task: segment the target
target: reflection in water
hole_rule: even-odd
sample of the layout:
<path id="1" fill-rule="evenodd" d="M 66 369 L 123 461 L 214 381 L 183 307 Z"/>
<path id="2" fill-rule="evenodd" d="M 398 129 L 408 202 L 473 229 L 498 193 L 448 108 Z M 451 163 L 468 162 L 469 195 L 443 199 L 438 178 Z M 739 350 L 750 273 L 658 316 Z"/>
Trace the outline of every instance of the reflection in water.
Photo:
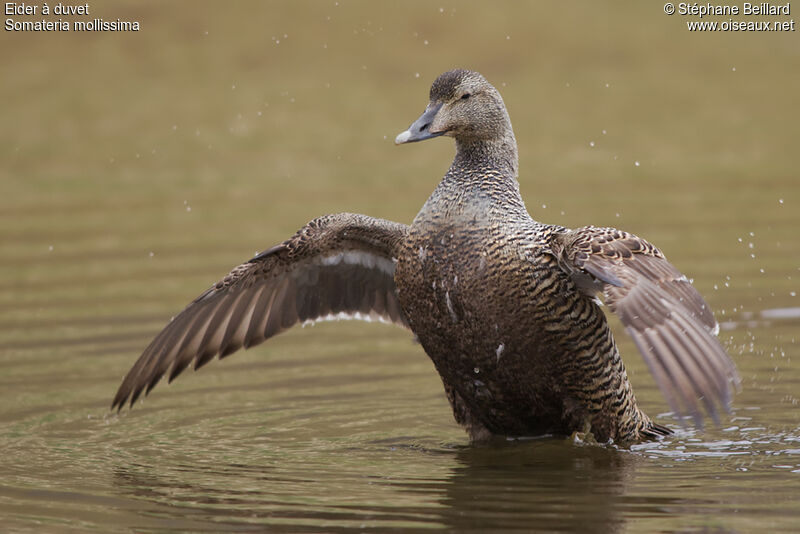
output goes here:
<path id="1" fill-rule="evenodd" d="M 568 440 L 544 439 L 521 443 L 511 443 L 503 447 L 466 447 L 457 452 L 458 465 L 445 488 L 444 508 L 441 513 L 442 523 L 456 531 L 461 531 L 468 527 L 481 531 L 488 529 L 516 529 L 544 532 L 615 532 L 625 530 L 630 517 L 644 514 L 651 518 L 665 515 L 679 501 L 668 497 L 629 498 L 630 486 L 644 458 L 627 450 L 595 445 L 575 445 Z"/>
<path id="2" fill-rule="evenodd" d="M 630 453 L 600 446 L 576 446 L 565 440 L 538 440 L 504 447 L 473 447 L 460 450 L 457 455 L 459 465 L 446 489 L 442 517 L 444 523 L 455 529 L 465 526 L 492 528 L 513 528 L 546 531 L 583 531 L 612 532 L 621 530 L 626 520 L 619 510 L 620 497 L 624 494 L 639 459 Z"/>
<path id="3" fill-rule="evenodd" d="M 380 466 L 331 466 L 329 471 L 317 470 L 313 464 L 294 468 L 254 466 L 235 463 L 214 466 L 184 465 L 164 473 L 152 466 L 130 465 L 116 468 L 115 485 L 123 492 L 139 499 L 163 506 L 159 513 L 186 526 L 185 521 L 212 521 L 215 529 L 239 528 L 245 524 L 278 525 L 286 531 L 322 528 L 327 531 L 372 527 L 384 531 L 440 526 L 456 531 L 494 529 L 523 529 L 527 531 L 613 532 L 622 530 L 632 511 L 652 517 L 665 514 L 678 501 L 669 498 L 625 499 L 625 495 L 642 457 L 634 453 L 609 447 L 576 445 L 563 439 L 545 439 L 523 442 L 495 443 L 489 446 L 430 449 L 398 445 L 387 448 L 416 455 L 421 468 L 431 460 L 450 467 L 442 472 L 379 473 Z M 373 487 L 371 496 L 354 503 L 351 495 L 334 491 L 318 494 L 318 485 L 334 477 L 345 487 L 352 487 L 358 478 Z"/>

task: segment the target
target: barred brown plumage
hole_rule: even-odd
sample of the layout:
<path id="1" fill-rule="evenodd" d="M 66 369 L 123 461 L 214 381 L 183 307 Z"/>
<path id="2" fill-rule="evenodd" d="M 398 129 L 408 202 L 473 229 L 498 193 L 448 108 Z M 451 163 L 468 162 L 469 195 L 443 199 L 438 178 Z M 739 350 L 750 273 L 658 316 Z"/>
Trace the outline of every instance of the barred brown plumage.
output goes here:
<path id="1" fill-rule="evenodd" d="M 629 443 L 668 434 L 670 429 L 654 423 L 639 409 L 615 342 L 596 295 L 600 294 L 631 336 L 673 411 L 702 423 L 701 403 L 714 420 L 719 407 L 728 409 L 732 388 L 740 382 L 734 365 L 715 336 L 717 324 L 709 307 L 689 282 L 657 248 L 641 238 L 613 228 L 585 227 L 573 230 L 534 221 L 527 212 L 517 182 L 517 145 L 501 95 L 479 73 L 456 69 L 443 74 L 433 83 L 426 112 L 395 140 L 399 144 L 445 135 L 455 138 L 457 151 L 452 165 L 410 226 L 356 214 L 329 215 L 313 220 L 288 240 L 245 262 L 195 300 L 158 334 L 125 377 L 111 405 L 118 408 L 150 391 L 166 373 L 171 381 L 193 362 L 196 369 L 214 359 L 257 344 L 298 323 L 333 318 L 378 319 L 410 328 L 437 368 L 456 419 L 475 441 L 494 436 L 521 436 L 591 432 L 597 440 Z"/>

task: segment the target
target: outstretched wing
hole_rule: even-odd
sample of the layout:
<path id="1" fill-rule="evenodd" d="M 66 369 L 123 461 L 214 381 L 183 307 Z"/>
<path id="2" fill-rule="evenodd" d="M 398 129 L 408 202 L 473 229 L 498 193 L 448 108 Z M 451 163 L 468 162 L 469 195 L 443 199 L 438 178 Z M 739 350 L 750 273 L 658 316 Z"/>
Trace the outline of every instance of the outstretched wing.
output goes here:
<path id="1" fill-rule="evenodd" d="M 573 276 L 579 286 L 588 293 L 601 289 L 609 309 L 618 315 L 627 332 L 631 336 L 673 411 L 680 415 L 691 415 L 699 427 L 703 422 L 698 403 L 699 399 L 711 417 L 717 421 L 717 404 L 727 409 L 731 399 L 732 387 L 738 387 L 740 380 L 734 364 L 717 340 L 718 325 L 709 306 L 686 278 L 651 244 L 636 236 L 611 228 L 585 227 L 554 235 L 551 248 L 562 268 Z"/>
<path id="2" fill-rule="evenodd" d="M 121 408 L 129 398 L 131 406 L 143 392 L 148 393 L 168 371 L 170 382 L 193 362 L 195 370 L 219 355 L 221 359 L 239 349 L 256 345 L 298 323 L 334 318 L 377 320 L 408 326 L 398 302 L 394 276 L 397 247 L 405 238 L 409 227 L 401 224 L 360 215 L 346 213 L 326 216 L 311 221 L 288 240 L 265 251 L 235 268 L 225 277 L 194 300 L 157 335 L 126 375 L 113 400 L 112 408 Z"/>

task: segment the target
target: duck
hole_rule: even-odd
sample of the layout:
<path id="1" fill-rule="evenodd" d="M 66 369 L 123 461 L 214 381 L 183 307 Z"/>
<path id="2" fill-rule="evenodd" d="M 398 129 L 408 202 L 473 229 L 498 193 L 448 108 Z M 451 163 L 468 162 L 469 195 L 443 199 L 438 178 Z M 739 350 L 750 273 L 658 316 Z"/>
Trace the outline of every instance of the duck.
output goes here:
<path id="1" fill-rule="evenodd" d="M 736 367 L 717 337 L 719 328 L 710 307 L 686 277 L 651 242 L 616 228 L 588 226 L 573 229 L 535 221 L 527 210 L 519 189 L 517 144 L 507 110 L 499 91 L 478 72 L 457 68 L 437 76 L 430 89 L 428 103 L 422 115 L 394 139 L 397 146 L 447 136 L 456 142 L 453 162 L 410 225 L 353 213 L 330 214 L 314 219 L 285 240 L 237 266 L 189 304 L 158 333 L 124 377 L 111 404 L 117 410 L 149 393 L 165 375 L 170 383 L 190 365 L 196 370 L 213 360 L 256 345 L 296 325 L 328 319 L 379 320 L 408 329 L 434 364 L 455 418 L 473 442 L 536 436 L 589 436 L 601 443 L 631 444 L 668 435 L 673 430 L 648 418 L 638 405 L 605 311 L 616 315 L 637 348 L 676 419 L 702 426 L 705 415 L 718 422 L 720 409 L 729 410 L 733 394 L 741 383 Z"/>

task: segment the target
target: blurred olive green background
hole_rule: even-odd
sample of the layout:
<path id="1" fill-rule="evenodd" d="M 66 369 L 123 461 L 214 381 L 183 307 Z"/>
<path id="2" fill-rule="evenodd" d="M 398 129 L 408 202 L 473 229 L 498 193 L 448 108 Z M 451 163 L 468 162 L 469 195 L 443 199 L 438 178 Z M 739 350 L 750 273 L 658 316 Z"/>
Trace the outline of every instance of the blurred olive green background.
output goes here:
<path id="1" fill-rule="evenodd" d="M 0 33 L 0 518 L 12 531 L 217 530 L 479 529 L 706 531 L 790 530 L 796 525 L 800 470 L 797 357 L 800 197 L 800 39 L 797 33 L 687 32 L 686 17 L 665 15 L 662 2 L 586 2 L 90 2 L 91 19 L 140 21 L 139 33 Z M 700 288 L 726 329 L 720 334 L 744 377 L 732 414 L 705 432 L 685 429 L 674 438 L 630 452 L 546 441 L 496 449 L 472 448 L 452 418 L 432 364 L 406 333 L 384 325 L 330 324 L 290 332 L 255 349 L 156 389 L 146 403 L 117 418 L 106 408 L 123 374 L 168 318 L 237 263 L 286 238 L 314 216 L 348 210 L 409 223 L 448 166 L 454 150 L 448 139 L 395 148 L 392 139 L 423 111 L 432 79 L 455 66 L 479 70 L 503 93 L 519 142 L 521 191 L 535 219 L 572 226 L 590 224 L 621 227 L 655 242 Z M 630 341 L 618 333 L 638 398 L 647 411 L 677 429 Z"/>

